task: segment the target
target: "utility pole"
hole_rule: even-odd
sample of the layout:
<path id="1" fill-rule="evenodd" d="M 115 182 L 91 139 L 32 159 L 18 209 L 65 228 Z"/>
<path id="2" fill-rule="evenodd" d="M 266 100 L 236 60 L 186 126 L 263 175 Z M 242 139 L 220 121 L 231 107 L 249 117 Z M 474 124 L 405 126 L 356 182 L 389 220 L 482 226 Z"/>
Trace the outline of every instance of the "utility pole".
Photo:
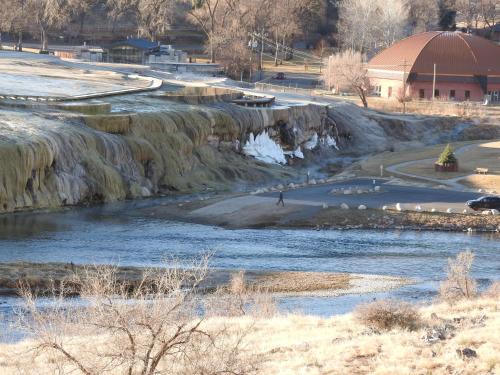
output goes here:
<path id="1" fill-rule="evenodd" d="M 407 84 L 407 79 L 406 74 L 407 70 L 407 60 L 405 59 L 403 63 L 403 94 L 402 98 L 403 102 L 403 114 L 406 114 L 406 104 L 407 96 L 406 98 Z"/>
<path id="2" fill-rule="evenodd" d="M 433 74 L 433 79 L 432 96 L 432 100 L 433 102 L 435 98 L 436 82 L 436 63 L 434 63 Z"/>
<path id="3" fill-rule="evenodd" d="M 260 69 L 262 72 L 263 68 L 263 62 L 264 44 L 264 32 L 262 29 L 261 36 L 261 45 L 260 62 Z"/>
<path id="4" fill-rule="evenodd" d="M 256 34 L 252 33 L 251 47 L 250 64 L 249 81 L 252 82 L 253 64 L 253 59 L 255 43 L 255 35 Z"/>

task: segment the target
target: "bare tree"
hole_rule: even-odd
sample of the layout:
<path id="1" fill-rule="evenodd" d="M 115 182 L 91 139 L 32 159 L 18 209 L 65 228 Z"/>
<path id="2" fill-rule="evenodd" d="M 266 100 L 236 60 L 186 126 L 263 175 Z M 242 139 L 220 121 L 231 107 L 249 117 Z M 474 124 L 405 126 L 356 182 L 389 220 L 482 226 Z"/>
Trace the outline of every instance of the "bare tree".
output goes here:
<path id="1" fill-rule="evenodd" d="M 500 12 L 500 7 L 497 0 L 480 0 L 480 11 L 482 19 L 484 20 L 485 26 L 489 27 L 493 27 L 497 22 L 500 17 L 499 10 Z"/>
<path id="2" fill-rule="evenodd" d="M 140 33 L 153 40 L 157 39 L 161 35 L 166 33 L 166 28 L 173 23 L 175 12 L 177 8 L 178 0 L 138 0 L 137 7 L 137 20 Z"/>
<path id="3" fill-rule="evenodd" d="M 89 14 L 91 10 L 98 2 L 98 0 L 68 0 L 68 6 L 72 16 L 78 19 L 79 25 L 79 34 L 82 35 L 85 21 Z"/>
<path id="4" fill-rule="evenodd" d="M 402 38 L 405 34 L 408 21 L 408 9 L 402 0 L 384 0 L 384 4 L 379 4 L 377 22 L 376 36 L 377 38 L 377 47 L 386 48 Z"/>
<path id="5" fill-rule="evenodd" d="M 48 51 L 48 31 L 62 26 L 69 22 L 70 16 L 70 11 L 67 0 L 27 0 L 27 12 L 34 20 L 40 31 L 41 51 Z"/>
<path id="6" fill-rule="evenodd" d="M 0 46 L 1 44 L 1 32 L 12 32 L 17 33 L 18 39 L 16 47 L 19 51 L 22 51 L 23 32 L 27 24 L 26 11 L 27 0 L 4 0 L 2 7 L 2 11 L 0 14 Z"/>
<path id="7" fill-rule="evenodd" d="M 26 285 L 21 291 L 27 306 L 19 313 L 21 326 L 34 340 L 33 348 L 36 355 L 45 357 L 47 364 L 64 373 L 79 373 L 87 375 L 95 375 L 111 372 L 131 375 L 190 374 L 245 374 L 251 372 L 255 365 L 253 357 L 243 356 L 241 351 L 245 332 L 236 330 L 229 332 L 223 323 L 208 325 L 200 313 L 200 302 L 198 290 L 207 273 L 208 257 L 188 264 L 169 263 L 166 268 L 148 270 L 136 282 L 126 282 L 118 277 L 117 269 L 110 267 L 99 267 L 90 269 L 56 285 L 48 303 L 42 308 L 37 297 Z M 79 294 L 79 299 L 68 300 L 69 295 Z"/>
<path id="8" fill-rule="evenodd" d="M 463 19 L 466 23 L 468 29 L 475 27 L 477 28 L 481 9 L 480 4 L 480 0 L 456 0 L 455 6 L 457 11 L 457 15 Z"/>
<path id="9" fill-rule="evenodd" d="M 465 298 L 473 298 L 476 294 L 476 283 L 470 274 L 475 254 L 470 251 L 464 251 L 459 253 L 455 259 L 449 259 L 447 269 L 447 279 L 442 282 L 440 286 L 440 294 L 441 298 L 448 301 L 452 301 Z"/>
<path id="10" fill-rule="evenodd" d="M 106 4 L 108 15 L 111 19 L 112 27 L 112 32 L 114 32 L 116 28 L 118 21 L 123 18 L 130 14 L 137 14 L 138 0 L 106 0 Z"/>
<path id="11" fill-rule="evenodd" d="M 376 35 L 375 31 L 378 27 L 377 22 L 377 18 L 378 6 L 377 1 L 353 0 L 341 0 L 339 6 L 339 19 L 338 28 L 340 43 L 344 48 L 363 52 L 371 50 L 376 46 Z"/>
<path id="12" fill-rule="evenodd" d="M 223 30 L 223 25 L 228 14 L 232 9 L 226 6 L 225 0 L 193 0 L 193 8 L 188 12 L 191 17 L 202 30 L 208 38 L 208 46 L 211 62 L 215 64 L 215 51 L 216 47 L 215 45 L 216 39 L 219 34 L 220 30 Z"/>
<path id="13" fill-rule="evenodd" d="M 370 89 L 370 83 L 366 66 L 363 55 L 359 52 L 349 49 L 335 55 L 330 56 L 328 60 L 327 67 L 323 75 L 323 79 L 328 88 L 336 87 L 339 90 L 344 90 L 353 91 L 358 95 L 362 102 L 364 107 L 368 107 L 367 96 Z"/>
<path id="14" fill-rule="evenodd" d="M 271 5 L 269 21 L 269 30 L 274 41 L 274 47 L 275 53 L 274 58 L 276 67 L 278 64 L 279 55 L 281 46 L 285 46 L 287 41 L 290 36 L 299 32 L 299 18 L 303 2 L 295 0 L 274 0 Z"/>
<path id="15" fill-rule="evenodd" d="M 409 12 L 408 23 L 410 33 L 417 33 L 429 31 L 437 29 L 439 20 L 438 17 L 439 13 L 438 0 L 407 0 L 406 6 L 407 6 Z"/>

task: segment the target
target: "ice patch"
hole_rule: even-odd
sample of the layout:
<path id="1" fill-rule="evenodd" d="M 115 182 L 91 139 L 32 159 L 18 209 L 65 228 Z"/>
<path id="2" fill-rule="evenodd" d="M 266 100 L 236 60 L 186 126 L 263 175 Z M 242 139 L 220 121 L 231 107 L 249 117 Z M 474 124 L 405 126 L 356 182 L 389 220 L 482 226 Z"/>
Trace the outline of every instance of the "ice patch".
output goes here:
<path id="1" fill-rule="evenodd" d="M 339 148 L 335 139 L 329 135 L 326 136 L 325 142 L 328 147 L 333 147 L 337 150 L 339 150 Z"/>
<path id="2" fill-rule="evenodd" d="M 313 149 L 317 146 L 318 142 L 318 135 L 316 132 L 311 138 L 311 139 L 304 144 L 304 148 L 308 150 L 312 150 Z"/>
<path id="3" fill-rule="evenodd" d="M 285 151 L 284 154 L 289 156 L 301 159 L 304 159 L 304 155 L 300 147 L 300 146 L 294 151 Z"/>
<path id="4" fill-rule="evenodd" d="M 243 148 L 243 152 L 247 155 L 252 156 L 261 161 L 272 164 L 286 164 L 286 160 L 284 152 L 280 145 L 275 142 L 271 139 L 266 131 L 256 136 L 251 133 L 249 139 Z"/>

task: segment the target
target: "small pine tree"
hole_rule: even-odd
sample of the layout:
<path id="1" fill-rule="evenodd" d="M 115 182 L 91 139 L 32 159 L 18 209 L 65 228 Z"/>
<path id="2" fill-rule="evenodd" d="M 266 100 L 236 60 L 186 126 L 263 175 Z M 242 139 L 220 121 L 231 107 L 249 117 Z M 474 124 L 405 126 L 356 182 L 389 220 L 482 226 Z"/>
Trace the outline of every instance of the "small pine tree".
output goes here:
<path id="1" fill-rule="evenodd" d="M 453 164 L 457 162 L 457 160 L 454 154 L 453 149 L 450 145 L 451 144 L 448 144 L 443 151 L 440 156 L 437 162 L 437 164 L 442 165 L 449 164 Z"/>

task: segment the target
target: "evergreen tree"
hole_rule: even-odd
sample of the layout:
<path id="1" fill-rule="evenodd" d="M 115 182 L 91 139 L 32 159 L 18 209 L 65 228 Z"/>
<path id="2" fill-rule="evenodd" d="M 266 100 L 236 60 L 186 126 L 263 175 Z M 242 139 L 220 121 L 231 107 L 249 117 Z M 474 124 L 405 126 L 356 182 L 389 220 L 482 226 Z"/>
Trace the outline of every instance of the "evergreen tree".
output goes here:
<path id="1" fill-rule="evenodd" d="M 452 164 L 457 162 L 457 160 L 454 154 L 453 149 L 450 145 L 451 144 L 448 144 L 443 151 L 440 156 L 437 162 L 437 163 L 441 165 L 448 164 Z"/>

